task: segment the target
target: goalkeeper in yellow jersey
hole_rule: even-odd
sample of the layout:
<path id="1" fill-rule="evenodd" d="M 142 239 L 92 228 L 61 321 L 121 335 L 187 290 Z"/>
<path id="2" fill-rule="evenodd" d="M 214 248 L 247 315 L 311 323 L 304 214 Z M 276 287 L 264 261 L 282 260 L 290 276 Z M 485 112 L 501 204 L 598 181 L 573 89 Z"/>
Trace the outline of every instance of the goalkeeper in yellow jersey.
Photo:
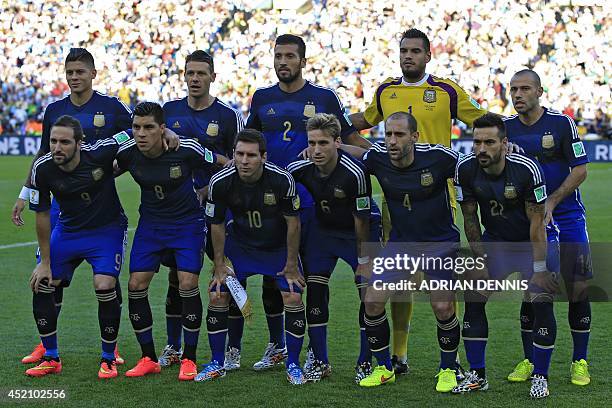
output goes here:
<path id="1" fill-rule="evenodd" d="M 472 122 L 487 112 L 460 87 L 451 80 L 437 77 L 426 72 L 427 63 L 431 61 L 430 43 L 426 34 L 413 27 L 402 34 L 399 53 L 402 76 L 389 78 L 379 85 L 371 102 L 364 112 L 353 114 L 350 118 L 354 126 L 359 130 L 371 128 L 387 118 L 392 114 L 399 111 L 411 113 L 418 121 L 419 142 L 450 146 L 452 119 L 458 119 L 472 127 Z M 408 369 L 407 360 L 407 343 L 412 311 L 411 299 L 392 299 L 391 310 L 393 325 L 393 363 L 396 374 L 406 373 Z M 383 198 L 383 227 L 385 243 L 389 237 L 390 221 L 386 202 Z M 453 212 L 456 212 L 457 206 L 451 179 L 449 182 Z"/>

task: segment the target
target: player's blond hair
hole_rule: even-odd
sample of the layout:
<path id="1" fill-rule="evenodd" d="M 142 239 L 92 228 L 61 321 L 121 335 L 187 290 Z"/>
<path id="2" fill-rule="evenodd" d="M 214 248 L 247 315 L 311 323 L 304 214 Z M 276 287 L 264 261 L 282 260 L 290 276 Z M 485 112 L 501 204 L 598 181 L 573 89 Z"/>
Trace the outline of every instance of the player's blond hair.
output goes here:
<path id="1" fill-rule="evenodd" d="M 341 130 L 341 126 L 339 121 L 336 116 L 332 114 L 323 113 L 319 113 L 307 120 L 306 126 L 306 130 L 309 131 L 316 130 L 320 130 L 335 140 L 336 138 L 340 137 Z"/>

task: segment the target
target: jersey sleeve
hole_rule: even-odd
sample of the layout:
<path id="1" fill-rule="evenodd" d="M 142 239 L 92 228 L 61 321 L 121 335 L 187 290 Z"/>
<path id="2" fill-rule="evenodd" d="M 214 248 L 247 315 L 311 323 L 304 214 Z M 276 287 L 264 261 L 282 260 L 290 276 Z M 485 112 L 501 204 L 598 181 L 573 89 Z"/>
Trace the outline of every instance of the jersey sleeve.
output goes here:
<path id="1" fill-rule="evenodd" d="M 578 166 L 589 162 L 583 142 L 579 137 L 577 129 L 574 120 L 570 117 L 566 115 L 561 116 L 559 132 L 561 139 L 561 147 L 565 158 L 571 167 Z"/>
<path id="2" fill-rule="evenodd" d="M 50 149 L 50 132 L 52 125 L 50 117 L 52 115 L 49 111 L 50 104 L 45 110 L 43 117 L 43 123 L 41 140 L 40 149 L 43 154 L 49 153 Z"/>
<path id="3" fill-rule="evenodd" d="M 371 196 L 372 192 L 371 181 L 369 175 L 361 168 L 356 166 L 354 173 L 355 173 L 355 187 L 353 214 L 361 218 L 369 217 L 371 212 L 372 200 Z"/>
<path id="4" fill-rule="evenodd" d="M 239 111 L 232 109 L 233 113 L 235 117 L 233 118 L 229 118 L 228 123 L 232 125 L 229 133 L 230 137 L 227 137 L 224 143 L 224 147 L 226 154 L 230 155 L 233 150 L 235 137 L 240 131 L 244 129 L 245 125 L 242 115 Z"/>
<path id="5" fill-rule="evenodd" d="M 299 183 L 303 179 L 305 170 L 306 169 L 306 165 L 310 163 L 309 161 L 299 159 L 301 160 L 298 160 L 294 161 L 287 166 L 287 171 L 291 174 L 295 181 Z"/>
<path id="6" fill-rule="evenodd" d="M 279 192 L 281 197 L 280 204 L 281 210 L 284 216 L 296 216 L 299 214 L 300 204 L 300 199 L 297 193 L 296 184 L 294 178 L 287 172 L 286 175 L 279 184 Z"/>
<path id="7" fill-rule="evenodd" d="M 473 172 L 470 171 L 471 167 L 470 165 L 472 161 L 469 157 L 462 160 L 458 161 L 455 171 L 454 183 L 456 192 L 456 197 L 458 202 L 468 202 L 476 200 L 473 190 L 472 182 L 473 180 Z"/>
<path id="8" fill-rule="evenodd" d="M 115 125 L 115 131 L 119 132 L 131 129 L 132 123 L 132 112 L 130 108 L 124 103 L 118 99 L 116 101 L 116 118 L 114 123 Z"/>
<path id="9" fill-rule="evenodd" d="M 34 164 L 32 172 L 30 193 L 29 202 L 29 208 L 36 212 L 43 212 L 48 211 L 51 207 L 50 189 L 45 182 L 41 173 L 39 173 L 40 159 Z"/>
<path id="10" fill-rule="evenodd" d="M 381 154 L 386 154 L 385 148 L 381 145 L 379 143 L 375 143 L 365 152 L 361 160 L 367 170 L 371 174 L 375 174 L 377 167 L 378 159 Z"/>
<path id="11" fill-rule="evenodd" d="M 227 207 L 224 197 L 225 197 L 224 190 L 224 179 L 213 178 L 209 186 L 208 196 L 205 211 L 207 219 L 213 224 L 221 224 L 225 222 L 225 218 Z"/>
<path id="12" fill-rule="evenodd" d="M 443 173 L 446 177 L 450 179 L 454 178 L 457 165 L 460 157 L 459 153 L 453 150 L 442 145 L 435 145 L 434 148 L 440 152 L 440 159 L 443 166 Z"/>
<path id="13" fill-rule="evenodd" d="M 251 102 L 250 110 L 249 111 L 249 115 L 247 119 L 245 127 L 261 131 L 262 129 L 262 125 L 261 120 L 257 114 L 258 108 L 258 92 L 256 91 L 253 96 Z"/>
<path id="14" fill-rule="evenodd" d="M 201 146 L 198 142 L 192 139 L 181 139 L 181 146 L 186 148 L 191 152 L 190 156 L 190 163 L 191 167 L 198 169 L 210 169 L 216 162 L 216 157 L 214 153 L 210 150 Z"/>
<path id="15" fill-rule="evenodd" d="M 330 98 L 330 106 L 328 112 L 335 115 L 339 121 L 341 126 L 341 135 L 342 141 L 349 135 L 356 131 L 338 96 L 334 90 L 330 90 L 331 95 Z"/>
<path id="16" fill-rule="evenodd" d="M 488 112 L 480 106 L 477 101 L 470 96 L 458 85 L 452 81 L 448 81 L 450 85 L 454 88 L 457 94 L 457 118 L 470 127 L 472 126 L 474 121 Z"/>
<path id="17" fill-rule="evenodd" d="M 543 171 L 539 163 L 528 158 L 525 162 L 526 171 L 524 173 L 526 189 L 525 192 L 525 201 L 535 203 L 544 203 L 547 197 L 546 185 Z"/>
<path id="18" fill-rule="evenodd" d="M 366 108 L 364 115 L 365 120 L 371 125 L 374 126 L 376 125 L 384 119 L 382 108 L 380 105 L 380 96 L 382 92 L 387 85 L 393 78 L 388 78 L 385 82 L 378 86 L 374 94 L 370 103 Z"/>

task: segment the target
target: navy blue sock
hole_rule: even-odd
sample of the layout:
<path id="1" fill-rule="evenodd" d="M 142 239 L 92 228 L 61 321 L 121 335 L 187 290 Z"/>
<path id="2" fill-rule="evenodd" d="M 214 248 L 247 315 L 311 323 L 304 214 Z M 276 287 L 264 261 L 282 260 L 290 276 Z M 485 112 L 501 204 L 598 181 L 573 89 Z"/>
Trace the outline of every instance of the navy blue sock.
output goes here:
<path id="1" fill-rule="evenodd" d="M 54 300 L 54 296 L 55 288 L 45 280 L 39 284 L 39 288 L 38 293 L 33 293 L 32 304 L 33 313 L 42 343 L 46 350 L 45 355 L 54 358 L 58 358 L 57 327 L 57 313 Z"/>
<path id="2" fill-rule="evenodd" d="M 241 351 L 241 340 L 243 335 L 244 325 L 244 318 L 240 310 L 235 302 L 233 298 L 230 301 L 229 309 L 228 324 L 228 348 L 235 348 Z"/>
<path id="3" fill-rule="evenodd" d="M 533 308 L 535 317 L 534 322 L 533 345 L 534 345 L 533 354 L 534 374 L 539 374 L 547 377 L 556 338 L 556 333 L 557 329 L 552 302 L 533 302 Z"/>
<path id="4" fill-rule="evenodd" d="M 166 301 L 166 320 L 167 344 L 177 351 L 181 349 L 182 339 L 182 325 L 181 321 L 182 315 L 182 301 L 179 292 L 179 288 L 169 285 L 168 287 Z"/>
<path id="5" fill-rule="evenodd" d="M 523 301 L 521 305 L 520 315 L 520 319 L 521 337 L 524 354 L 524 358 L 532 362 L 533 358 L 533 329 L 534 317 L 532 303 Z"/>
<path id="6" fill-rule="evenodd" d="M 582 359 L 586 360 L 590 333 L 591 321 L 592 318 L 590 302 L 588 301 L 582 301 L 578 302 L 569 302 L 568 318 L 573 341 L 573 352 L 572 361 L 578 361 Z"/>
<path id="7" fill-rule="evenodd" d="M 264 279 L 262 290 L 262 298 L 270 337 L 268 342 L 276 344 L 277 348 L 285 348 L 284 318 L 283 311 L 283 300 L 282 295 L 276 287 L 270 286 L 276 284 L 273 282 L 266 282 Z"/>
<path id="8" fill-rule="evenodd" d="M 203 311 L 199 288 L 196 286 L 195 288 L 182 290 L 183 289 L 178 289 L 182 300 L 182 326 L 185 345 L 182 357 L 195 362 L 196 360 L 196 352 L 198 343 Z"/>
<path id="9" fill-rule="evenodd" d="M 360 349 L 358 358 L 357 363 L 358 365 L 364 362 L 371 362 L 372 358 L 372 352 L 371 352 L 366 333 L 366 328 L 364 320 L 365 316 L 365 304 L 363 301 L 368 284 L 368 281 L 362 282 L 362 276 L 356 276 L 355 281 L 358 291 L 360 298 L 360 305 L 358 317 L 360 332 Z"/>
<path id="10" fill-rule="evenodd" d="M 305 307 L 303 303 L 298 304 L 300 305 L 288 305 L 284 306 L 286 319 L 286 341 L 288 358 L 286 363 L 288 367 L 292 363 L 300 365 L 300 354 L 303 343 L 306 327 L 306 322 Z"/>
<path id="11" fill-rule="evenodd" d="M 466 292 L 465 297 L 465 310 L 463 320 L 463 326 L 462 335 L 467 359 L 471 369 L 484 369 L 486 361 L 486 348 L 488 336 L 488 322 L 486 314 L 486 304 L 487 298 L 476 292 Z"/>
<path id="12" fill-rule="evenodd" d="M 367 339 L 372 353 L 376 359 L 379 366 L 384 365 L 388 370 L 392 370 L 391 357 L 389 348 L 390 338 L 390 329 L 388 320 L 384 310 L 382 314 L 371 316 L 366 313 L 364 319 L 366 330 Z"/>
<path id="13" fill-rule="evenodd" d="M 129 314 L 132 325 L 138 341 L 141 347 L 142 356 L 151 358 L 153 361 L 157 361 L 157 356 L 155 350 L 152 331 L 153 323 L 153 319 L 148 298 L 148 288 L 141 290 L 128 290 L 128 300 Z"/>
<path id="14" fill-rule="evenodd" d="M 215 361 L 222 366 L 224 365 L 226 336 L 227 333 L 228 315 L 229 306 L 217 306 L 208 304 L 207 323 L 208 337 L 212 355 L 211 357 L 211 361 Z"/>
<path id="15" fill-rule="evenodd" d="M 445 369 L 450 368 L 455 370 L 456 364 L 456 360 L 460 336 L 459 321 L 454 313 L 449 319 L 443 320 L 437 319 L 437 334 L 440 351 L 440 368 Z"/>

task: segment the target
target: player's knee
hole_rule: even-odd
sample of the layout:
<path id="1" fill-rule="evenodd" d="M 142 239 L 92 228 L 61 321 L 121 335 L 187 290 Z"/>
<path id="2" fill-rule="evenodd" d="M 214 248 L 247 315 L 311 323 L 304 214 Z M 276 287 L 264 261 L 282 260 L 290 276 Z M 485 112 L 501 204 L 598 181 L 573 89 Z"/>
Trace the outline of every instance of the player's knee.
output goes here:
<path id="1" fill-rule="evenodd" d="M 451 318 L 455 313 L 454 306 L 453 302 L 432 302 L 431 304 L 434 314 L 438 320 L 447 320 Z"/>
<path id="2" fill-rule="evenodd" d="M 209 304 L 212 305 L 216 306 L 223 307 L 229 306 L 230 300 L 230 294 L 226 292 L 221 292 L 219 297 L 216 292 L 209 292 Z"/>
<path id="3" fill-rule="evenodd" d="M 131 273 L 128 283 L 128 291 L 135 291 L 147 289 L 149 285 L 150 281 L 145 275 L 144 273 Z"/>
<path id="4" fill-rule="evenodd" d="M 369 316 L 374 316 L 382 314 L 385 310 L 385 303 L 381 302 L 365 302 L 365 314 Z"/>
<path id="5" fill-rule="evenodd" d="M 199 279 L 199 275 L 190 272 L 178 271 L 179 290 L 188 290 L 194 288 L 198 286 Z"/>
<path id="6" fill-rule="evenodd" d="M 94 274 L 94 286 L 95 290 L 100 291 L 104 291 L 112 289 L 115 289 L 116 283 L 116 279 L 113 277 L 105 275 L 96 274 L 95 276 Z"/>
<path id="7" fill-rule="evenodd" d="M 302 300 L 301 293 L 281 292 L 284 306 L 297 306 L 301 304 L 302 304 Z"/>

